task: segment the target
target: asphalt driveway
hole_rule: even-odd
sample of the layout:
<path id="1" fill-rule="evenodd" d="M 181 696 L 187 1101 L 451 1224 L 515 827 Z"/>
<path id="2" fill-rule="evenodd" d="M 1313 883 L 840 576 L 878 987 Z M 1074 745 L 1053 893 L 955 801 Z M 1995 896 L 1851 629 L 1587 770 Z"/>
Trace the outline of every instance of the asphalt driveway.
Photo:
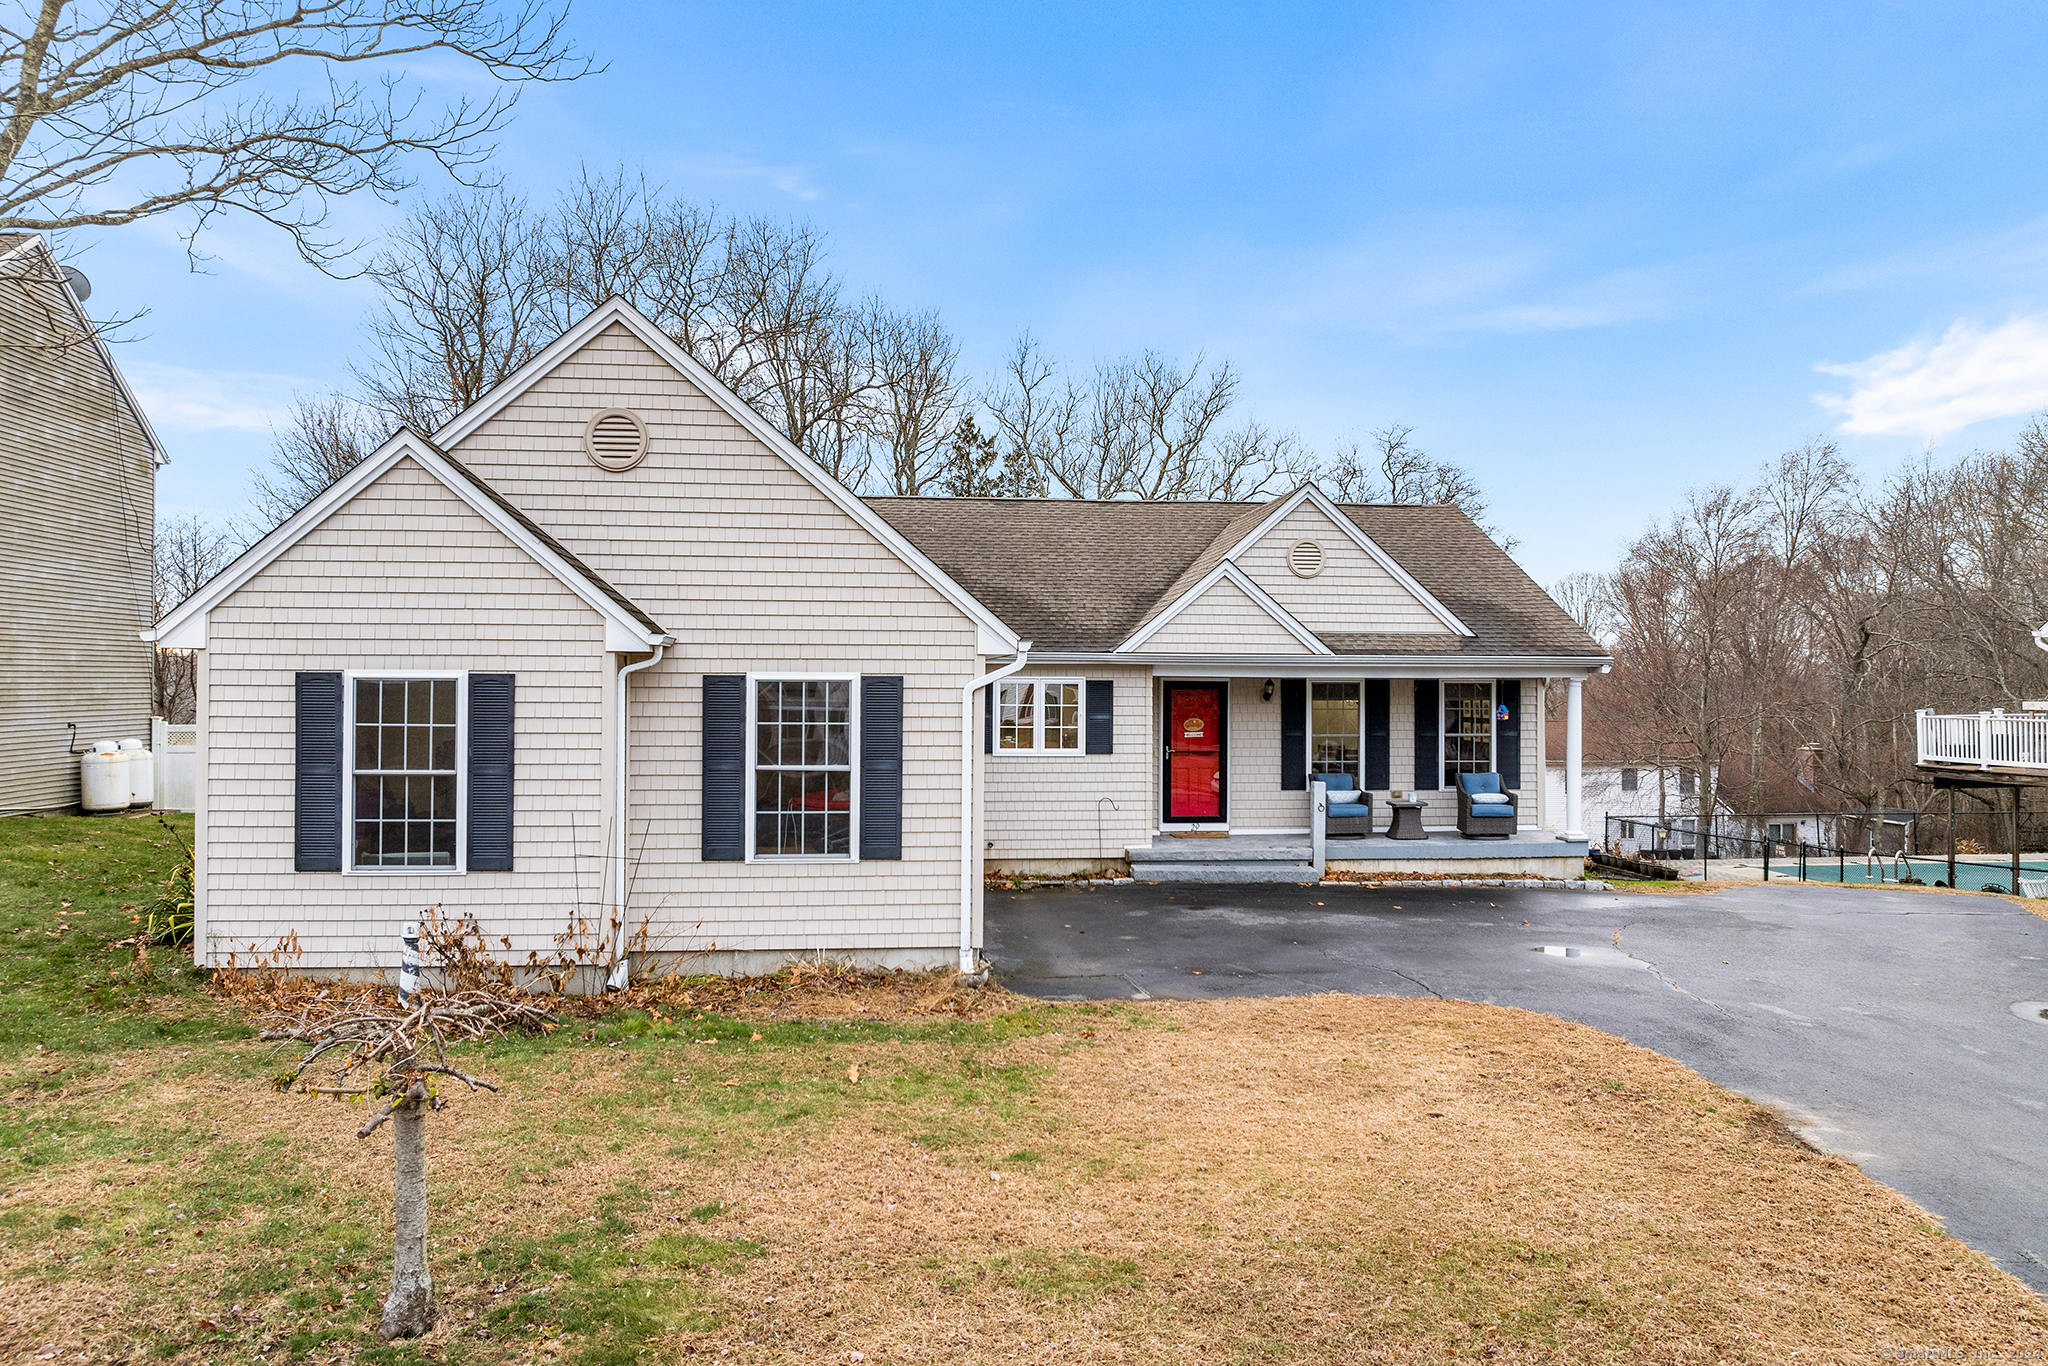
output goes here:
<path id="1" fill-rule="evenodd" d="M 1146 996 L 1181 999 L 1325 992 L 1435 996 L 1527 1008 L 1587 1023 L 1679 1060 L 1715 1082 L 1779 1109 L 1811 1144 L 1846 1157 L 1944 1219 L 1947 1229 L 2041 1292 L 2048 1292 L 2048 1018 L 2048 922 L 2001 898 L 1786 885 L 1702 895 L 1355 889 L 1336 886 L 1163 884 L 988 893 L 988 955 L 1010 989 L 1059 1000 Z"/>

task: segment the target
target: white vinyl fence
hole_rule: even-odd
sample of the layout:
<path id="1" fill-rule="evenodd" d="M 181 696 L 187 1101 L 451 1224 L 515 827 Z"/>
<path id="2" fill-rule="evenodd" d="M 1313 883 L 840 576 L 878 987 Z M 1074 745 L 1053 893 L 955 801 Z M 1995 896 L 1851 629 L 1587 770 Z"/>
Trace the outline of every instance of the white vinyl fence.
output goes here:
<path id="1" fill-rule="evenodd" d="M 154 755 L 155 809 L 189 812 L 196 811 L 197 731 L 194 725 L 171 725 L 161 718 L 153 718 L 151 724 L 151 749 Z"/>

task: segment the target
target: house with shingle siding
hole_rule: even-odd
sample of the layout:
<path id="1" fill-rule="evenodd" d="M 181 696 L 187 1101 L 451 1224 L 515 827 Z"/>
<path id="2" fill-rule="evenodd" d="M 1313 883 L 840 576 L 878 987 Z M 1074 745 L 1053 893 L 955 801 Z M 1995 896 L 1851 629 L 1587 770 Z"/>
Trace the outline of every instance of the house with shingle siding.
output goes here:
<path id="1" fill-rule="evenodd" d="M 199 653 L 198 961 L 247 961 L 290 937 L 304 969 L 355 972 L 389 967 L 399 927 L 423 914 L 470 915 L 519 962 L 599 961 L 618 978 L 660 962 L 742 972 L 817 953 L 883 967 L 975 962 L 985 873 L 1123 871 L 1181 833 L 1285 839 L 1308 834 L 1314 780 L 1418 793 L 1427 824 L 1455 822 L 1445 776 L 1494 772 L 1518 794 L 1525 835 L 1485 851 L 1492 862 L 1575 873 L 1585 845 L 1542 832 L 1542 696 L 1605 665 L 1603 652 L 1490 540 L 1455 509 L 1337 506 L 1312 485 L 1259 504 L 858 498 L 836 483 L 631 307 L 605 304 L 439 433 L 398 435 L 164 619 L 155 638 Z M 1472 843 L 1439 828 L 1430 853 Z"/>
<path id="2" fill-rule="evenodd" d="M 166 458 L 144 415 L 43 238 L 34 234 L 0 234 L 0 596 L 0 815 L 73 806 L 80 798 L 79 752 L 100 739 L 146 738 L 150 733 L 154 653 L 139 636 L 154 617 L 151 577 L 155 472 Z"/>

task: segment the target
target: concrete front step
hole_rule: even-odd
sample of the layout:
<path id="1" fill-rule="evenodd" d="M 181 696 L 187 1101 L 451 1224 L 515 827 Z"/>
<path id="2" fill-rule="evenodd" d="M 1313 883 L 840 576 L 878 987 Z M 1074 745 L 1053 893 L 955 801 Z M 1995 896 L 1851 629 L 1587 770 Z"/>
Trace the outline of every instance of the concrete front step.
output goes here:
<path id="1" fill-rule="evenodd" d="M 1311 883 L 1319 880 L 1314 865 L 1309 861 L 1244 859 L 1200 861 L 1180 860 L 1149 862 L 1134 857 L 1131 863 L 1131 878 L 1137 882 L 1274 883 Z"/>

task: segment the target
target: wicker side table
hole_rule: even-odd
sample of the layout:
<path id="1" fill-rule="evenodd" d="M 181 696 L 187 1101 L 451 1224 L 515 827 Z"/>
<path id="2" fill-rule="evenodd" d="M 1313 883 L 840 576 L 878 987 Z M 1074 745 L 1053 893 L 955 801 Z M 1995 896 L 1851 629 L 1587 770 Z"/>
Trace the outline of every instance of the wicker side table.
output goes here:
<path id="1" fill-rule="evenodd" d="M 1390 801 L 1388 805 L 1391 815 L 1391 823 L 1386 833 L 1388 838 L 1407 840 L 1427 840 L 1428 836 L 1422 824 L 1423 803 Z"/>

